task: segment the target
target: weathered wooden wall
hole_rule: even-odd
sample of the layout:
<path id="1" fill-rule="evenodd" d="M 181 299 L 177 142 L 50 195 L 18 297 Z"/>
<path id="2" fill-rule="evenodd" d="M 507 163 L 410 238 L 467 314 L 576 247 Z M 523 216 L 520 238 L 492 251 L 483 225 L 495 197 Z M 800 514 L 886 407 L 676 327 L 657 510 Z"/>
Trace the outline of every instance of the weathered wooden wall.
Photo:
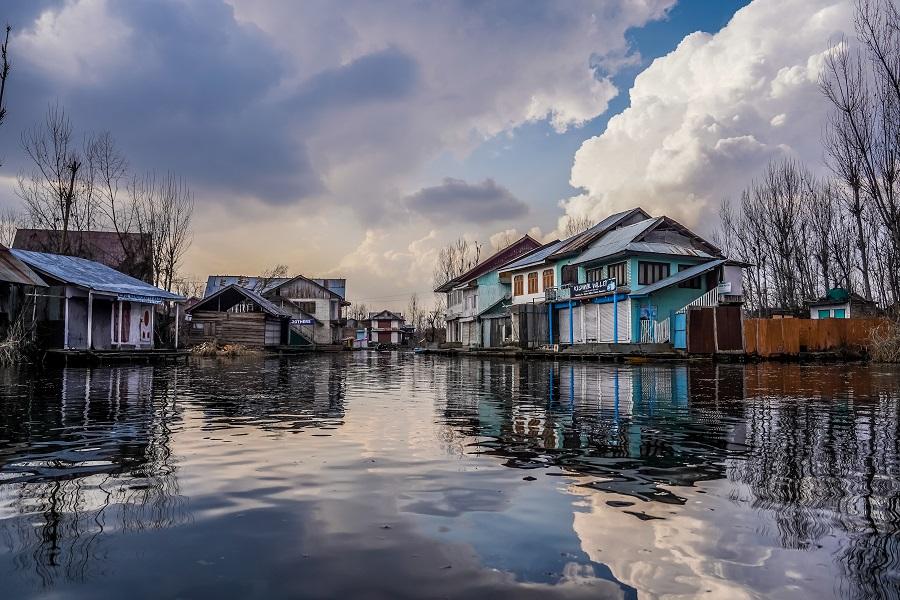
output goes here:
<path id="1" fill-rule="evenodd" d="M 192 345 L 214 341 L 220 344 L 238 344 L 254 347 L 261 347 L 269 345 L 278 345 L 280 341 L 280 320 L 261 312 L 236 313 L 230 312 L 206 311 L 193 311 L 190 325 L 185 335 L 185 344 Z M 202 331 L 195 327 L 199 324 L 203 325 Z"/>
<path id="2" fill-rule="evenodd" d="M 872 329 L 883 323 L 883 319 L 745 319 L 743 323 L 745 349 L 747 353 L 764 357 L 781 355 L 788 356 L 797 355 L 802 352 L 821 352 L 843 350 L 859 350 L 867 345 Z"/>

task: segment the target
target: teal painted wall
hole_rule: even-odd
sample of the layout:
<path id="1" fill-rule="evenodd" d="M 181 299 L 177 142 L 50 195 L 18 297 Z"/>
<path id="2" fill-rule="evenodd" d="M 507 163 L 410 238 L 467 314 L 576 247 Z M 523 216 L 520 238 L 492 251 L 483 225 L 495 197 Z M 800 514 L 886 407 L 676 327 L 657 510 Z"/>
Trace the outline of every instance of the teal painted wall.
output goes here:
<path id="1" fill-rule="evenodd" d="M 477 278 L 478 292 L 477 307 L 477 311 L 481 312 L 503 298 L 511 295 L 511 285 L 500 282 L 499 274 L 496 270 L 485 274 Z"/>

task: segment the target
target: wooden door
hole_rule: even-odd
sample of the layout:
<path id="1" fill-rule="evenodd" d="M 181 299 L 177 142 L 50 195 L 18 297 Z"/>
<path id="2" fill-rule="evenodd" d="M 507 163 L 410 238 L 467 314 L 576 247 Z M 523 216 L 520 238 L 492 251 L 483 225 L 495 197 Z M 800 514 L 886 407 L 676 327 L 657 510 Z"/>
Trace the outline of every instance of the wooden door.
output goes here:
<path id="1" fill-rule="evenodd" d="M 122 305 L 121 328 L 120 341 L 123 343 L 129 343 L 131 320 L 131 302 L 124 302 Z"/>
<path id="2" fill-rule="evenodd" d="M 377 341 L 380 343 L 391 343 L 391 332 L 379 331 L 377 334 Z"/>

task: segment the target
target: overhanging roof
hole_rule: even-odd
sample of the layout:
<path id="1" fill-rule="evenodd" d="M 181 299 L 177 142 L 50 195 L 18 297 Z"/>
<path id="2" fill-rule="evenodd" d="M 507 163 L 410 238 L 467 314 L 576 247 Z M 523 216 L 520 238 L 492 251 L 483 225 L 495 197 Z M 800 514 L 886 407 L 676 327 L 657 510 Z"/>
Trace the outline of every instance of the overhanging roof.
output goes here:
<path id="1" fill-rule="evenodd" d="M 645 297 L 659 290 L 675 285 L 702 274 L 709 272 L 725 263 L 727 259 L 718 259 L 695 265 L 654 283 L 643 287 L 635 292 L 631 293 L 629 297 Z"/>
<path id="2" fill-rule="evenodd" d="M 217 308 L 222 305 L 219 302 L 220 299 L 225 302 L 225 310 L 229 309 L 245 299 L 249 300 L 258 306 L 264 312 L 273 316 L 283 318 L 288 318 L 292 316 L 291 314 L 253 291 L 236 284 L 231 284 L 198 302 L 186 310 L 188 314 L 200 310 L 208 309 L 211 305 Z"/>
<path id="3" fill-rule="evenodd" d="M 73 285 L 86 288 L 93 291 L 115 295 L 123 299 L 146 299 L 152 301 L 161 301 L 165 300 L 184 301 L 184 297 L 159 288 L 94 261 L 76 257 L 14 249 L 11 249 L 12 254 L 42 275 Z"/>
<path id="4" fill-rule="evenodd" d="M 0 281 L 17 284 L 42 287 L 47 287 L 47 285 L 39 275 L 32 270 L 29 266 L 19 259 L 14 256 L 8 248 L 0 244 Z"/>

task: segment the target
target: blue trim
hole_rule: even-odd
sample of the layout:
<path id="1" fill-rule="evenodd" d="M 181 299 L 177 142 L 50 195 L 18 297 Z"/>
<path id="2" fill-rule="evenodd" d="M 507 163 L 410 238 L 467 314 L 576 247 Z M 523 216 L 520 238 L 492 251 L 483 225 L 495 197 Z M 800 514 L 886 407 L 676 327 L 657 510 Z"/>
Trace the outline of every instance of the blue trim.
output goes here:
<path id="1" fill-rule="evenodd" d="M 569 316 L 570 338 L 570 345 L 574 345 L 574 330 L 573 311 L 573 307 L 572 300 L 569 300 L 568 308 L 569 310 Z"/>
<path id="2" fill-rule="evenodd" d="M 614 343 L 618 343 L 618 306 L 618 297 L 616 291 L 613 294 L 613 302 L 614 306 L 613 308 L 614 312 L 613 317 L 613 323 Z"/>
<path id="3" fill-rule="evenodd" d="M 553 316 L 552 318 L 553 310 L 553 305 L 549 303 L 548 308 L 549 334 L 549 344 L 552 345 L 553 343 Z"/>

